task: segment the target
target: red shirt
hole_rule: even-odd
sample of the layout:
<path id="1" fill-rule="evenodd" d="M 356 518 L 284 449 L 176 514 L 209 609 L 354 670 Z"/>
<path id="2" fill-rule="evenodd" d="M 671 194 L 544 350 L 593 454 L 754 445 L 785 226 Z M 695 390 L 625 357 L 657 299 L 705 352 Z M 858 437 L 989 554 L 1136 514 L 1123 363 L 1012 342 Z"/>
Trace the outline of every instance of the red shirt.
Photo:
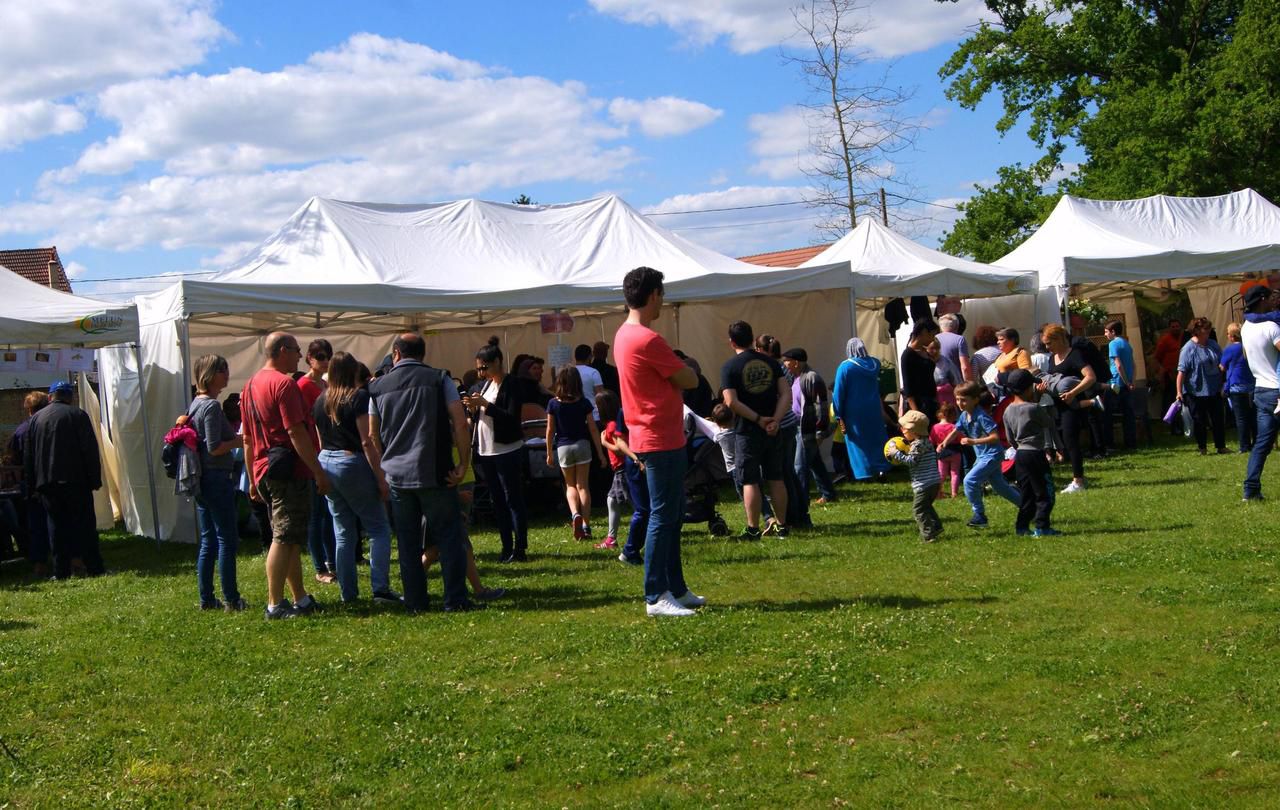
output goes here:
<path id="1" fill-rule="evenodd" d="M 602 433 L 602 439 L 613 443 L 624 434 L 619 433 L 616 421 L 609 421 Z M 624 466 L 624 454 L 606 448 L 607 453 L 610 460 L 611 469 L 615 471 L 621 470 Z"/>
<path id="2" fill-rule="evenodd" d="M 667 451 L 684 448 L 682 392 L 667 379 L 685 367 L 661 335 L 645 326 L 624 322 L 616 334 L 613 349 L 619 372 L 622 404 L 628 430 L 628 443 L 636 453 Z"/>
<path id="3" fill-rule="evenodd" d="M 267 451 L 270 447 L 291 446 L 288 429 L 294 425 L 301 424 L 309 426 L 308 415 L 302 392 L 291 377 L 268 367 L 258 371 L 249 381 L 242 396 L 242 415 L 244 431 L 254 445 L 255 453 L 253 479 L 258 482 L 265 476 L 268 462 Z M 295 470 L 295 478 L 312 478 L 310 470 L 299 460 Z"/>
<path id="4" fill-rule="evenodd" d="M 321 447 L 318 429 L 313 415 L 315 404 L 325 392 L 326 388 L 305 375 L 296 380 L 297 386 L 302 393 L 305 409 L 305 415 L 304 420 L 307 424 L 313 443 L 317 450 Z"/>

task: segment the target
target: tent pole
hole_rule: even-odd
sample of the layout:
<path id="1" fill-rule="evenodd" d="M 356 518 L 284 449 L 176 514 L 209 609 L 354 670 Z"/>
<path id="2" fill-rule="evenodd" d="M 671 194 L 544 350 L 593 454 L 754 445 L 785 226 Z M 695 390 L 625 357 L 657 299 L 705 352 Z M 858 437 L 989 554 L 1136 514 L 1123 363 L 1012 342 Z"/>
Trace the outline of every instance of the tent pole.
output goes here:
<path id="1" fill-rule="evenodd" d="M 139 390 L 142 422 L 145 441 L 150 443 L 151 435 L 148 417 L 145 375 L 140 345 L 140 341 L 133 346 L 135 359 L 138 368 Z M 145 452 L 148 477 L 148 487 L 153 524 L 153 533 L 158 549 L 161 545 L 157 500 L 157 491 L 154 464 L 154 460 L 150 452 Z"/>
<path id="2" fill-rule="evenodd" d="M 851 285 L 848 292 L 849 304 L 849 310 L 851 321 L 851 326 L 850 333 L 851 337 L 858 337 L 858 329 L 856 321 L 857 303 L 855 291 Z"/>

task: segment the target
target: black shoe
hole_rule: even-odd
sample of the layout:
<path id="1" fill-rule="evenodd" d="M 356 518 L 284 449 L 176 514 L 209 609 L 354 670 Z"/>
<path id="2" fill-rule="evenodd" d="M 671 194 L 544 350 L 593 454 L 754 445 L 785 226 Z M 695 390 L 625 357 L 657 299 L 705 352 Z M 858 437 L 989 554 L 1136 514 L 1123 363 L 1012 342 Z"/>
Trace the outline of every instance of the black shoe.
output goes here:
<path id="1" fill-rule="evenodd" d="M 199 608 L 202 611 L 210 611 L 225 610 L 225 605 L 220 601 L 215 599 L 213 602 L 205 603 L 200 603 Z"/>
<path id="2" fill-rule="evenodd" d="M 232 613 L 243 611 L 247 609 L 248 603 L 242 597 L 234 601 L 227 602 L 224 607 L 225 612 Z"/>
<path id="3" fill-rule="evenodd" d="M 304 616 L 313 614 L 316 610 L 318 606 L 318 602 L 311 594 L 307 594 L 294 605 L 294 611 L 299 615 Z"/>
<path id="4" fill-rule="evenodd" d="M 739 540 L 750 541 L 756 541 L 761 539 L 763 535 L 760 529 L 747 526 L 742 531 L 737 537 Z"/>
<path id="5" fill-rule="evenodd" d="M 527 552 L 522 550 L 516 550 L 513 555 L 512 561 L 521 563 L 528 562 Z"/>
<path id="6" fill-rule="evenodd" d="M 490 588 L 484 591 L 477 592 L 473 594 L 473 598 L 485 602 L 493 601 L 503 598 L 507 593 L 507 589 L 499 587 L 500 588 Z"/>
<path id="7" fill-rule="evenodd" d="M 787 539 L 789 536 L 789 527 L 785 525 L 777 524 L 774 529 L 774 534 L 780 539 Z"/>
<path id="8" fill-rule="evenodd" d="M 399 605 L 403 604 L 403 597 L 399 594 L 393 591 L 380 591 L 372 593 L 372 601 L 377 604 L 394 605 Z"/>
<path id="9" fill-rule="evenodd" d="M 447 605 L 443 608 L 445 613 L 453 613 L 470 612 L 482 610 L 487 607 L 485 604 L 469 600 L 453 605 Z"/>
<path id="10" fill-rule="evenodd" d="M 515 561 L 515 552 L 511 550 L 505 550 L 500 554 L 499 562 L 504 563 L 509 563 Z"/>

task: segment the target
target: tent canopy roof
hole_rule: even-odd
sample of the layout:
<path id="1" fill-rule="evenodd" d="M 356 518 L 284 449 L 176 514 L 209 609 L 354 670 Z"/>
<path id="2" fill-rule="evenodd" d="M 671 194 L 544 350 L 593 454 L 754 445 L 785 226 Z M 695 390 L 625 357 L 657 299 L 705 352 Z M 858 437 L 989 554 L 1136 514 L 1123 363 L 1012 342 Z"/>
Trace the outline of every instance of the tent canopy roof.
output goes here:
<path id="1" fill-rule="evenodd" d="M 644 264 L 664 272 L 667 300 L 674 302 L 850 287 L 847 267 L 826 265 L 802 270 L 771 270 L 725 257 L 656 226 L 615 195 L 585 201 L 558 205 L 524 206 L 469 200 L 444 203 L 401 205 L 348 202 L 313 197 L 271 236 L 236 266 L 205 280 L 185 280 L 152 297 L 147 322 L 190 315 L 197 319 L 253 313 L 364 313 L 371 316 L 429 312 L 440 313 L 434 325 L 476 325 L 478 312 L 489 311 L 488 324 L 508 311 L 545 309 L 612 310 L 622 307 L 621 280 L 628 270 Z"/>
<path id="2" fill-rule="evenodd" d="M 1043 225 L 1021 245 L 995 263 L 1003 267 L 1038 271 L 1042 287 L 1095 283 L 1127 285 L 1149 281 L 1234 274 L 1280 268 L 1280 209 L 1250 188 L 1214 197 L 1177 197 L 1158 195 L 1135 200 L 1103 201 L 1064 195 Z"/>
<path id="3" fill-rule="evenodd" d="M 52 344 L 98 346 L 137 341 L 139 332 L 137 308 L 132 304 L 124 304 L 77 296 L 34 283 L 5 268 L 0 266 L 0 300 L 5 301 L 0 313 L 0 343 L 12 345 L 48 345 Z"/>
<path id="4" fill-rule="evenodd" d="M 941 294 L 971 297 L 996 296 L 1036 291 L 1035 273 L 996 267 L 951 256 L 923 246 L 891 230 L 873 219 L 864 217 L 859 225 L 835 243 L 800 266 L 806 268 L 847 261 L 852 272 L 854 290 L 859 299 L 871 299 Z"/>

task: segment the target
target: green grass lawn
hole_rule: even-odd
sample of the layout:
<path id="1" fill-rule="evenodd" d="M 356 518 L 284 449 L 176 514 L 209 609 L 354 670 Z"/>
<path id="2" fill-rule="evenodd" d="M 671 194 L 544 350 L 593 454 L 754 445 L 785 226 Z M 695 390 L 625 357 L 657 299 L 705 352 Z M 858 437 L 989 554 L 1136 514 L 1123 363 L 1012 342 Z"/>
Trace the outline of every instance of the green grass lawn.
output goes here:
<path id="1" fill-rule="evenodd" d="M 692 587 L 712 601 L 696 618 L 656 621 L 643 615 L 640 572 L 572 539 L 566 527 L 543 525 L 532 533 L 529 565 L 500 566 L 493 532 L 473 536 L 486 580 L 510 588 L 510 598 L 479 614 L 418 616 L 338 605 L 336 586 L 316 586 L 326 610 L 311 619 L 266 623 L 264 567 L 251 538 L 238 563 L 241 586 L 254 609 L 238 616 L 196 611 L 195 548 L 109 535 L 103 549 L 113 575 L 95 580 L 29 584 L 20 565 L 5 564 L 0 581 L 0 807 L 69 806 L 347 807 L 452 806 L 705 806 L 770 807 L 1137 804 L 1155 807 L 1275 806 L 1280 799 L 1280 611 L 1274 507 L 1241 505 L 1242 455 L 1201 457 L 1181 443 L 1088 465 L 1092 490 L 1059 498 L 1053 521 L 1067 535 L 1050 540 L 1014 537 L 1012 506 L 990 503 L 991 530 L 967 530 L 964 500 L 940 502 L 946 539 L 930 546 L 916 540 L 907 482 L 844 486 L 840 503 L 813 511 L 818 530 L 750 545 L 716 539 L 697 526 L 685 534 L 685 571 Z M 1280 499 L 1272 469 L 1265 487 Z"/>

